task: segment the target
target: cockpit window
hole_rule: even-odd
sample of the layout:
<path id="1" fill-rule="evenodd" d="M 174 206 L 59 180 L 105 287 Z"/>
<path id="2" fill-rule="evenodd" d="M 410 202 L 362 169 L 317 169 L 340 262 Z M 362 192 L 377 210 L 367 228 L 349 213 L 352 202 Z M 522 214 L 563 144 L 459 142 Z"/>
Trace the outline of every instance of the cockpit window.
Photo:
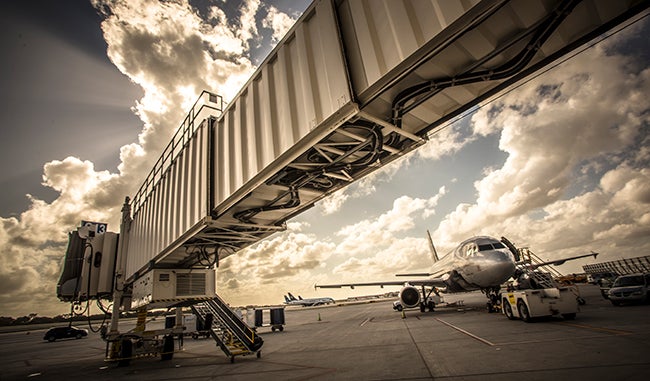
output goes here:
<path id="1" fill-rule="evenodd" d="M 477 254 L 479 250 L 476 244 L 472 243 L 467 243 L 463 248 L 461 252 L 464 253 L 465 257 L 469 257 L 473 256 Z"/>
<path id="2" fill-rule="evenodd" d="M 479 251 L 487 251 L 497 249 L 501 249 L 505 248 L 504 245 L 499 242 L 494 242 L 492 243 L 487 243 L 479 245 L 478 248 Z"/>

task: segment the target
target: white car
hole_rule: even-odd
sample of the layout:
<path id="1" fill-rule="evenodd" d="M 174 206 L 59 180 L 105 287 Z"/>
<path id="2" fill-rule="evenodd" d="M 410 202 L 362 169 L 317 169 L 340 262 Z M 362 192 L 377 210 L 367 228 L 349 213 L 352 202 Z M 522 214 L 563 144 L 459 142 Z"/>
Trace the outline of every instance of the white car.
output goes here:
<path id="1" fill-rule="evenodd" d="M 646 273 L 644 274 L 632 274 L 619 276 L 614 282 L 608 293 L 608 298 L 612 304 L 617 306 L 629 302 L 633 303 L 646 302 L 650 302 L 650 273 Z"/>

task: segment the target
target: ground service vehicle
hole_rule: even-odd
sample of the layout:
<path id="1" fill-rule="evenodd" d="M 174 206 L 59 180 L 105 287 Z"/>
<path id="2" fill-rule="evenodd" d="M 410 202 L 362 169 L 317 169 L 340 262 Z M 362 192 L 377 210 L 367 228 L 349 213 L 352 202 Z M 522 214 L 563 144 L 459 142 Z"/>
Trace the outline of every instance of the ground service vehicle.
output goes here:
<path id="1" fill-rule="evenodd" d="M 514 319 L 518 318 L 526 322 L 530 322 L 534 319 L 540 317 L 557 316 L 561 316 L 567 319 L 574 319 L 578 310 L 578 304 L 574 287 L 561 287 L 553 288 L 518 290 L 507 292 L 502 295 L 502 310 L 504 315 L 510 319 Z"/>

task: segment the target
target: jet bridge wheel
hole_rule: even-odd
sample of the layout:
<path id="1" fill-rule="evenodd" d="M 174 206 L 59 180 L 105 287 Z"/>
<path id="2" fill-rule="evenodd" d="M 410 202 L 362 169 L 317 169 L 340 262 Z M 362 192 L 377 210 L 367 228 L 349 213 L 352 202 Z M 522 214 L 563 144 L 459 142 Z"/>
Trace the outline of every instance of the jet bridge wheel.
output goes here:
<path id="1" fill-rule="evenodd" d="M 161 358 L 162 361 L 167 361 L 172 359 L 173 358 L 174 350 L 174 339 L 172 335 L 167 335 L 163 337 L 163 342 Z"/>
<path id="2" fill-rule="evenodd" d="M 129 365 L 131 358 L 133 354 L 133 344 L 131 340 L 127 338 L 120 340 L 119 358 L 118 363 L 118 367 L 124 367 Z"/>

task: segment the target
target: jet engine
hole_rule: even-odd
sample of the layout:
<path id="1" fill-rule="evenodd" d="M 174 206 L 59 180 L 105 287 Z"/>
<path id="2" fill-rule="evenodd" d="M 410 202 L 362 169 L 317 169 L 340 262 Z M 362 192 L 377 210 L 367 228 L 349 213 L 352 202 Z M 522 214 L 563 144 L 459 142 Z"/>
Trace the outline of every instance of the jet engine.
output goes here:
<path id="1" fill-rule="evenodd" d="M 404 308 L 410 308 L 417 307 L 420 303 L 420 293 L 418 289 L 410 285 L 406 285 L 400 290 L 399 294 L 399 298 L 401 303 Z"/>

